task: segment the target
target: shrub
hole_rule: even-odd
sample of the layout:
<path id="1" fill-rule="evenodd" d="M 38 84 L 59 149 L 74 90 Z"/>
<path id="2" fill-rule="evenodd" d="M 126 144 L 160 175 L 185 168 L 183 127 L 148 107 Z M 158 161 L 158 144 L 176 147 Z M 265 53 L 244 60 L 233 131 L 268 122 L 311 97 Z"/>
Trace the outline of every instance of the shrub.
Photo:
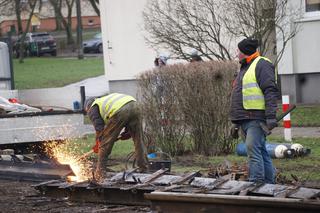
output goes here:
<path id="1" fill-rule="evenodd" d="M 237 70 L 237 64 L 233 62 L 225 62 L 212 61 L 196 63 L 173 65 L 151 70 L 144 73 L 139 76 L 140 93 L 143 106 L 144 131 L 155 141 L 156 146 L 160 147 L 162 151 L 170 153 L 172 155 L 178 155 L 184 153 L 188 148 L 186 143 L 191 137 L 191 150 L 197 153 L 208 155 L 214 155 L 231 152 L 232 141 L 229 136 L 230 124 L 228 120 L 228 116 L 230 101 L 231 85 L 235 71 Z"/>

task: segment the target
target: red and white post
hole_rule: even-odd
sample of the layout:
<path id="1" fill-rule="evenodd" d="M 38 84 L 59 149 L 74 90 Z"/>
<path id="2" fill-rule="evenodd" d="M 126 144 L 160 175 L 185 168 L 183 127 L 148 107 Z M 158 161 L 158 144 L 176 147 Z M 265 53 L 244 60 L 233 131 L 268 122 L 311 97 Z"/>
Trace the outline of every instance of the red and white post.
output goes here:
<path id="1" fill-rule="evenodd" d="M 284 133 L 284 137 L 285 141 L 292 141 L 291 126 L 291 122 L 290 113 L 283 118 Z M 283 112 L 287 111 L 289 108 L 289 95 L 283 95 L 282 98 L 282 108 Z"/>

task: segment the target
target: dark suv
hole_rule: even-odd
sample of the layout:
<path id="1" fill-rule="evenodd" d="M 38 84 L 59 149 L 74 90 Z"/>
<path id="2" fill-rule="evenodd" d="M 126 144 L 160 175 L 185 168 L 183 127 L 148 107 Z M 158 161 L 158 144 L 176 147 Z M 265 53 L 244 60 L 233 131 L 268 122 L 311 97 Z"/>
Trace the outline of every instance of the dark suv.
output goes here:
<path id="1" fill-rule="evenodd" d="M 25 39 L 24 44 L 24 52 L 25 56 L 40 56 L 46 53 L 53 55 L 51 56 L 55 56 L 57 55 L 56 46 L 56 42 L 53 37 L 49 34 L 45 32 L 34 32 L 32 33 L 27 33 Z M 13 47 L 13 52 L 18 59 L 19 56 L 19 47 L 21 40 L 21 38 L 19 38 Z"/>

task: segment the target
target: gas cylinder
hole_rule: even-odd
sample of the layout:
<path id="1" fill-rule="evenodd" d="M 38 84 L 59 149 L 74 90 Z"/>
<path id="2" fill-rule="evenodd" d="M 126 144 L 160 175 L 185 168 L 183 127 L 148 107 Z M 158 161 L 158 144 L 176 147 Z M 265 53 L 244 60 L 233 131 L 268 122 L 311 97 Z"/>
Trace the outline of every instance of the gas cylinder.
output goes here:
<path id="1" fill-rule="evenodd" d="M 289 148 L 284 144 L 278 144 L 266 143 L 266 149 L 269 154 L 271 158 L 290 158 L 294 156 L 295 152 L 295 150 L 291 148 Z M 242 156 L 247 156 L 247 152 L 245 143 L 238 143 L 236 147 L 236 151 L 237 155 Z"/>

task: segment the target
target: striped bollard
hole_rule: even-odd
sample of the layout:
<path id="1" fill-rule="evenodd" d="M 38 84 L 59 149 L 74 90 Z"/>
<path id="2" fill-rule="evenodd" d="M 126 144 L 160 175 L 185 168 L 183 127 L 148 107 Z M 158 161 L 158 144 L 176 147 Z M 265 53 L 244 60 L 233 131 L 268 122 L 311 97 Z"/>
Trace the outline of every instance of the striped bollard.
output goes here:
<path id="1" fill-rule="evenodd" d="M 291 128 L 291 124 L 290 113 L 283 118 L 284 133 L 284 137 L 285 141 L 290 141 L 291 143 L 292 139 Z M 289 95 L 283 95 L 282 98 L 282 102 L 283 104 L 282 109 L 283 107 L 283 112 L 287 111 L 289 107 Z"/>

